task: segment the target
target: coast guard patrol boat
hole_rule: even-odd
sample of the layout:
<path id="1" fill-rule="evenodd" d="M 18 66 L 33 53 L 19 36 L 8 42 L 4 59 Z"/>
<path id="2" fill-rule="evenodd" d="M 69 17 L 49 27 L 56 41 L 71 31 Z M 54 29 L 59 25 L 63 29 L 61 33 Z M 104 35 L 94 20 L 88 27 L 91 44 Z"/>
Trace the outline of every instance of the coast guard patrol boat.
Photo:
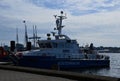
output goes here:
<path id="1" fill-rule="evenodd" d="M 66 35 L 62 34 L 62 30 L 64 26 L 62 24 L 63 19 L 66 19 L 66 17 L 63 12 L 62 10 L 60 16 L 55 15 L 56 23 L 56 28 L 53 29 L 58 31 L 57 34 L 54 32 L 52 32 L 52 37 L 53 35 L 54 39 L 51 38 L 51 34 L 47 34 L 47 39 L 45 40 L 38 40 L 39 49 L 37 50 L 32 50 L 16 54 L 19 58 L 17 64 L 17 65 L 31 67 L 43 68 L 50 69 L 59 69 L 57 68 L 64 69 L 73 69 L 77 68 L 92 67 L 109 67 L 109 65 L 110 61 L 108 56 L 102 55 L 97 54 L 97 53 L 93 48 L 93 44 L 90 45 L 90 47 L 86 47 L 80 48 L 79 45 L 76 40 L 71 39 Z"/>

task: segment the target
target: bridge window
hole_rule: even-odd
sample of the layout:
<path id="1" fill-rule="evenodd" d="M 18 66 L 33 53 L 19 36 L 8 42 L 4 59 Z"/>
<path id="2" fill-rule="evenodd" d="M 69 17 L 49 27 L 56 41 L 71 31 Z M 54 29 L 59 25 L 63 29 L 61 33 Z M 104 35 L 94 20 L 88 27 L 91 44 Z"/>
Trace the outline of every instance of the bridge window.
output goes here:
<path id="1" fill-rule="evenodd" d="M 63 50 L 63 53 L 69 53 L 71 51 L 69 50 Z"/>
<path id="2" fill-rule="evenodd" d="M 41 43 L 39 44 L 40 48 L 52 48 L 51 43 Z"/>
<path id="3" fill-rule="evenodd" d="M 53 48 L 57 48 L 58 46 L 58 44 L 56 43 L 52 43 L 53 47 Z"/>

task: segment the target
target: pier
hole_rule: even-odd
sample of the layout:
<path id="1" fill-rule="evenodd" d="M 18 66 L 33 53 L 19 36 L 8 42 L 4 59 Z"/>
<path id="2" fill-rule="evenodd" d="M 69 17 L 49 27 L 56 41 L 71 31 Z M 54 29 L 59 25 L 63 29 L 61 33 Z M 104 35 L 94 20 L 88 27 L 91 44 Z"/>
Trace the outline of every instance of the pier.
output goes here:
<path id="1" fill-rule="evenodd" d="M 87 74 L 83 74 L 71 72 L 69 72 L 54 70 L 40 69 L 25 67 L 16 66 L 8 65 L 0 65 L 0 81 L 46 81 L 50 80 L 51 81 L 120 81 L 120 78 L 109 77 L 105 76 L 91 75 Z"/>
<path id="2" fill-rule="evenodd" d="M 51 76 L 39 75 L 28 73 L 15 71 L 7 70 L 0 70 L 0 81 L 74 81 L 76 80 L 65 79 L 67 78 L 56 77 L 52 76 L 54 77 Z"/>

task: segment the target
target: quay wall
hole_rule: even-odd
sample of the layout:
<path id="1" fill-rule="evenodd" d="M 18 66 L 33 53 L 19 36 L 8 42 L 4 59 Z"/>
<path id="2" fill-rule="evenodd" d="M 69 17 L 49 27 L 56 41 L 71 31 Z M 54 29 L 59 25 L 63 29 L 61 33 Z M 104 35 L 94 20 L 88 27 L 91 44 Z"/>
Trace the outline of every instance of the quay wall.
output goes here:
<path id="1" fill-rule="evenodd" d="M 0 65 L 0 69 L 10 70 L 24 72 L 36 74 L 45 75 L 50 76 L 61 77 L 75 80 L 80 81 L 120 81 L 120 78 L 111 77 L 105 76 L 92 75 L 88 74 L 83 74 L 72 72 L 61 71 L 55 70 L 40 69 L 35 68 L 25 67 L 16 66 L 8 65 Z"/>

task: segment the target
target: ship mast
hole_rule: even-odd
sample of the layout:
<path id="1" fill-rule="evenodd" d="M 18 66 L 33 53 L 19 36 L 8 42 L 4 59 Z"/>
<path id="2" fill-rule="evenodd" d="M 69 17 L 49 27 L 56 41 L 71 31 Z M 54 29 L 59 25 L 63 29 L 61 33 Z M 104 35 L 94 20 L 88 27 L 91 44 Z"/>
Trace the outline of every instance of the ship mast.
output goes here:
<path id="1" fill-rule="evenodd" d="M 71 40 L 67 35 L 62 34 L 62 28 L 65 26 L 63 25 L 62 24 L 63 19 L 66 19 L 67 18 L 65 13 L 65 15 L 63 15 L 63 11 L 61 11 L 61 16 L 54 15 L 54 16 L 56 20 L 56 28 L 53 29 L 58 31 L 58 35 L 55 35 L 55 32 L 51 32 L 53 35 L 53 37 L 54 35 L 56 40 L 62 39 Z"/>
<path id="2" fill-rule="evenodd" d="M 26 21 L 24 20 L 23 22 L 25 26 L 25 46 L 27 47 L 28 38 L 27 31 Z"/>
<path id="3" fill-rule="evenodd" d="M 18 32 L 18 28 L 16 28 L 16 37 L 17 45 L 19 42 Z"/>
<path id="4" fill-rule="evenodd" d="M 42 37 L 38 37 L 37 32 L 37 26 L 35 25 L 33 25 L 33 37 L 29 37 L 29 39 L 33 39 L 33 46 L 36 47 L 37 47 L 37 41 Z"/>
<path id="5" fill-rule="evenodd" d="M 64 19 L 68 18 L 65 16 L 67 15 L 63 16 L 63 11 L 61 11 L 61 16 L 54 15 L 54 16 L 56 20 L 56 28 L 53 29 L 58 30 L 58 36 L 61 36 L 62 34 L 62 29 L 64 26 L 62 24 L 63 19 Z"/>

